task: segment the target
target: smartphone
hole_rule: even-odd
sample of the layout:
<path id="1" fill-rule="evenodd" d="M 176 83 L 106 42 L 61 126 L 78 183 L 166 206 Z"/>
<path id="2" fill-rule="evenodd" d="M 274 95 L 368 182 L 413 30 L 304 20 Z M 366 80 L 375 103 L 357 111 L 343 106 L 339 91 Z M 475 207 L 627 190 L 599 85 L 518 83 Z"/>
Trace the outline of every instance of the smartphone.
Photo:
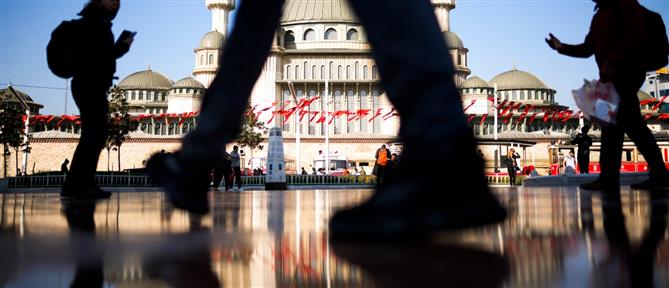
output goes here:
<path id="1" fill-rule="evenodd" d="M 129 31 L 127 30 L 123 30 L 120 36 L 119 35 L 119 40 L 123 40 L 129 38 L 129 37 L 133 37 L 138 33 L 136 32 Z"/>

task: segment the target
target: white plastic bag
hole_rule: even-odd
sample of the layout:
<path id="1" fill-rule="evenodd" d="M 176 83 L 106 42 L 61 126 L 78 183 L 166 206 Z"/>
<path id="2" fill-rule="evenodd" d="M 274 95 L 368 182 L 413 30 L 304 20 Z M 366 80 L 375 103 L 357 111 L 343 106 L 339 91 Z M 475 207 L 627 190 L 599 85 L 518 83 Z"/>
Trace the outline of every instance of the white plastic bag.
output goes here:
<path id="1" fill-rule="evenodd" d="M 620 98 L 618 93 L 611 82 L 602 83 L 597 80 L 584 80 L 584 85 L 577 90 L 572 91 L 576 103 L 586 119 L 598 122 L 602 125 L 606 125 L 615 124 Z"/>

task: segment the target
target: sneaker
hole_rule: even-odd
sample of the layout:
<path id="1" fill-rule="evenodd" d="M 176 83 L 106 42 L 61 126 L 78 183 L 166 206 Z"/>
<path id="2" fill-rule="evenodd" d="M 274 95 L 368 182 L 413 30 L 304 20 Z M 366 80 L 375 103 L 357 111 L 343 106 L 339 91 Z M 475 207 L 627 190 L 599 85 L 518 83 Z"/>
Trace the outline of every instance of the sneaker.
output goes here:
<path id="1" fill-rule="evenodd" d="M 88 201 L 103 200 L 111 198 L 111 192 L 95 187 L 82 189 L 78 189 L 74 188 L 64 187 L 62 190 L 60 195 L 62 200 L 77 200 Z"/>
<path id="2" fill-rule="evenodd" d="M 607 181 L 603 181 L 598 178 L 596 180 L 586 183 L 581 184 L 578 186 L 582 189 L 594 191 L 614 190 L 616 190 L 614 189 L 620 185 L 617 183 L 611 183 Z"/>
<path id="3" fill-rule="evenodd" d="M 178 160 L 176 154 L 162 154 L 158 153 L 153 155 L 147 163 L 146 168 L 148 175 L 160 185 L 165 191 L 169 200 L 175 207 L 197 214 L 207 214 L 209 211 L 209 205 L 207 195 L 209 186 L 208 175 L 206 171 L 199 173 L 186 169 Z"/>
<path id="4" fill-rule="evenodd" d="M 638 183 L 630 185 L 631 189 L 644 190 L 664 190 L 669 189 L 669 180 L 657 180 L 657 178 L 653 179 L 654 178 L 649 178 L 648 180 Z"/>
<path id="5" fill-rule="evenodd" d="M 506 211 L 488 190 L 484 182 L 480 185 L 476 185 L 469 191 L 462 191 L 462 193 L 472 193 L 468 196 L 450 198 L 441 192 L 445 186 L 430 182 L 442 179 L 426 176 L 416 176 L 407 179 L 395 178 L 372 196 L 368 201 L 357 207 L 337 212 L 330 221 L 330 234 L 333 239 L 360 241 L 389 242 L 400 242 L 420 240 L 431 234 L 443 231 L 477 227 L 502 222 L 507 216 Z"/>

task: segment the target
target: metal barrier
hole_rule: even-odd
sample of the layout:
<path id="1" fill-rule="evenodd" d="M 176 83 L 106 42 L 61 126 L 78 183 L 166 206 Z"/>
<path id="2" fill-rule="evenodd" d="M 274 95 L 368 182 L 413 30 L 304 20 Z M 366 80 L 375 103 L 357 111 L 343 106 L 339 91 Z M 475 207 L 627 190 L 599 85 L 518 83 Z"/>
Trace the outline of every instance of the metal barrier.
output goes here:
<path id="1" fill-rule="evenodd" d="M 376 181 L 376 176 L 354 176 L 310 175 L 287 175 L 286 180 L 288 185 L 306 186 L 309 185 L 375 185 Z M 109 175 L 96 175 L 96 182 L 98 186 L 107 187 L 154 187 L 159 186 L 152 179 L 145 175 L 117 174 Z M 58 174 L 53 175 L 32 175 L 6 178 L 8 188 L 52 187 L 61 187 L 66 175 Z M 265 175 L 261 176 L 242 176 L 242 186 L 265 186 Z"/>

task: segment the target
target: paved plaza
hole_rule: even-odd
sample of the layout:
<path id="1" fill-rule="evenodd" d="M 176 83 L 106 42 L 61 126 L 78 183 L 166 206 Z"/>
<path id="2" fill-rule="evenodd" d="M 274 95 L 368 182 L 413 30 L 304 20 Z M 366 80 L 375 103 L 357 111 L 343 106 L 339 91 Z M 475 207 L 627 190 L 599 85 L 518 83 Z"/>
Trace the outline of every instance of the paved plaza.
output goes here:
<path id="1" fill-rule="evenodd" d="M 0 287 L 69 287 L 73 283 L 85 287 L 276 287 L 580 287 L 624 287 L 631 282 L 669 288 L 669 243 L 666 223 L 668 198 L 623 187 L 620 203 L 573 187 L 493 187 L 494 192 L 509 210 L 510 218 L 498 225 L 458 232 L 441 233 L 424 242 L 411 244 L 358 244 L 330 240 L 328 236 L 328 220 L 336 210 L 359 203 L 371 195 L 372 190 L 322 190 L 250 191 L 210 194 L 212 213 L 200 219 L 172 209 L 161 192 L 117 192 L 108 200 L 93 204 L 82 202 L 62 203 L 57 193 L 23 193 L 1 194 L 0 243 Z M 467 193 L 466 189 L 445 189 L 442 193 Z"/>

